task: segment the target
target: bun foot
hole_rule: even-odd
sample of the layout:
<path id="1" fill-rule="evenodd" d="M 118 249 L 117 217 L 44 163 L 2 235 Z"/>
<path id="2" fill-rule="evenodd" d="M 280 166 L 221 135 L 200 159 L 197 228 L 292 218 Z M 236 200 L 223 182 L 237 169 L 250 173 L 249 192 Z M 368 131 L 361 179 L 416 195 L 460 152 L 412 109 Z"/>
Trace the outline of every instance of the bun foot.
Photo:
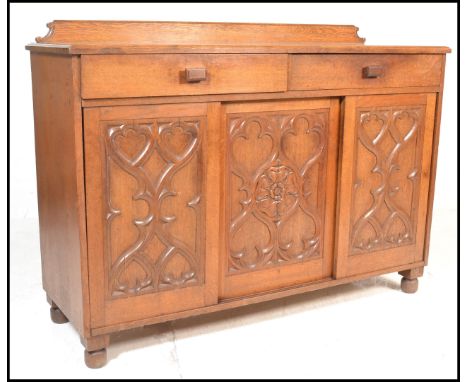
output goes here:
<path id="1" fill-rule="evenodd" d="M 404 277 L 402 277 L 401 284 L 401 288 L 403 292 L 408 293 L 414 293 L 417 291 L 418 287 L 418 280 L 417 278 L 411 279 Z"/>
<path id="2" fill-rule="evenodd" d="M 107 354 L 106 349 L 109 344 L 109 335 L 100 335 L 102 336 L 85 337 L 81 337 L 81 342 L 85 347 L 84 354 L 85 364 L 90 368 L 99 368 L 104 366 L 107 362 Z"/>
<path id="3" fill-rule="evenodd" d="M 107 353 L 106 349 L 99 349 L 101 350 L 91 351 L 84 350 L 84 357 L 86 366 L 93 369 L 102 367 L 106 364 L 107 360 Z"/>
<path id="4" fill-rule="evenodd" d="M 401 290 L 406 293 L 415 293 L 418 288 L 418 277 L 421 277 L 423 275 L 424 267 L 417 268 L 413 268 L 398 272 L 402 276 L 401 283 Z"/>
<path id="5" fill-rule="evenodd" d="M 52 322 L 56 323 L 57 324 L 61 324 L 69 322 L 68 318 L 67 318 L 59 308 L 55 306 L 54 308 L 53 305 L 50 309 L 50 315 Z"/>

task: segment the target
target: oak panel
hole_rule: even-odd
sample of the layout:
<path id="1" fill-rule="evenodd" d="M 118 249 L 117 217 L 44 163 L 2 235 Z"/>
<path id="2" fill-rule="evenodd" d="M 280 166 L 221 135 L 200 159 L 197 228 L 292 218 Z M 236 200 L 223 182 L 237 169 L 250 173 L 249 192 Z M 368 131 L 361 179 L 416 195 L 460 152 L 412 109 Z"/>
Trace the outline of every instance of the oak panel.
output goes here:
<path id="1" fill-rule="evenodd" d="M 335 163 L 338 116 L 338 100 L 322 99 L 279 102 L 239 103 L 226 105 L 223 113 L 226 138 L 225 209 L 225 254 L 221 266 L 221 298 L 243 295 L 326 277 L 331 274 L 331 249 L 333 212 L 325 216 L 325 212 L 333 203 L 335 195 Z"/>
<path id="2" fill-rule="evenodd" d="M 217 267 L 217 254 L 205 245 L 214 239 L 206 230 L 206 196 L 208 192 L 206 143 L 207 139 L 207 104 L 178 106 L 141 107 L 141 113 L 129 113 L 125 107 L 108 110 L 94 109 L 85 110 L 85 145 L 90 148 L 86 152 L 86 184 L 89 200 L 87 205 L 89 232 L 90 284 L 92 300 L 93 326 L 114 324 L 147 316 L 170 313 L 216 302 L 217 278 L 212 273 Z"/>
<path id="3" fill-rule="evenodd" d="M 82 127 L 80 97 L 80 83 L 79 58 L 44 54 L 31 54 L 32 83 L 34 110 L 36 169 L 42 269 L 42 282 L 49 299 L 53 301 L 73 324 L 82 335 L 89 335 L 89 324 L 85 214 L 84 207 L 85 201 L 83 172 Z"/>
<path id="4" fill-rule="evenodd" d="M 428 206 L 425 238 L 424 257 L 425 264 L 427 265 L 428 261 L 431 231 L 433 206 L 435 187 L 438 154 L 438 150 L 440 131 L 440 126 L 442 110 L 443 90 L 446 58 L 444 54 L 443 58 L 442 77 L 440 87 L 440 91 L 437 95 L 435 118 L 434 127 L 432 147 L 432 154 L 430 174 L 430 179 L 428 201 Z"/>
<path id="5" fill-rule="evenodd" d="M 434 124 L 435 94 L 421 95 L 402 95 L 350 97 L 346 98 L 341 178 L 340 183 L 340 200 L 337 229 L 338 233 L 336 259 L 336 275 L 342 277 L 422 260 L 432 147 L 432 135 Z"/>

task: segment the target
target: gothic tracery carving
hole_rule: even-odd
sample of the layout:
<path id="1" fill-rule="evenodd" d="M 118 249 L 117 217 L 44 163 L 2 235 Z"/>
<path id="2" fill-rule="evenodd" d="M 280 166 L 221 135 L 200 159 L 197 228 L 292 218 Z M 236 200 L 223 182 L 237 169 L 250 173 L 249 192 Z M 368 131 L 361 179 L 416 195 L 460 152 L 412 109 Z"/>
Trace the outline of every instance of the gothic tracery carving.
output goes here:
<path id="1" fill-rule="evenodd" d="M 308 188 L 315 188 L 315 193 L 324 193 L 324 185 L 326 141 L 328 125 L 328 110 L 315 110 L 313 111 L 288 111 L 283 114 L 261 113 L 248 113 L 240 115 L 232 115 L 228 123 L 230 139 L 229 170 L 231 182 L 236 178 L 241 180 L 241 184 L 233 198 L 237 199 L 241 209 L 238 214 L 231 214 L 229 229 L 229 273 L 262 268 L 289 261 L 296 261 L 321 256 L 322 251 L 323 229 L 322 202 L 311 202 L 307 199 L 313 192 Z M 243 245 L 242 229 L 254 229 L 252 221 L 265 227 L 268 235 L 258 231 L 254 244 L 249 248 Z M 254 151 L 270 150 L 263 158 L 252 164 L 252 159 L 239 157 L 239 147 L 253 140 L 259 140 L 252 143 L 252 150 L 243 153 L 249 157 L 255 155 Z M 284 231 L 294 218 L 302 220 L 301 228 L 305 231 L 293 235 Z M 296 150 L 297 145 L 288 145 L 288 140 L 292 137 L 308 143 L 307 147 Z M 311 169 L 318 167 L 318 175 L 311 175 Z M 256 128 L 258 132 L 252 132 Z"/>
<path id="2" fill-rule="evenodd" d="M 115 297 L 184 286 L 188 284 L 196 284 L 202 282 L 203 266 L 196 248 L 192 248 L 180 238 L 171 233 L 169 228 L 178 216 L 167 216 L 162 212 L 165 201 L 169 198 L 177 198 L 180 192 L 173 187 L 173 182 L 179 172 L 198 155 L 201 137 L 200 131 L 201 127 L 200 120 L 185 120 L 181 118 L 174 118 L 169 120 L 106 122 L 105 127 L 106 197 L 107 201 L 106 224 L 106 250 L 109 268 L 109 289 L 111 297 Z M 115 165 L 126 174 L 136 181 L 136 190 L 132 196 L 132 200 L 122 201 L 126 206 L 142 200 L 148 206 L 146 216 L 141 217 L 131 216 L 131 220 L 138 231 L 137 239 L 127 244 L 125 249 L 116 258 L 112 258 L 113 247 L 118 235 L 112 231 L 113 220 L 122 215 L 122 209 L 115 205 L 112 199 L 112 177 L 117 175 L 113 169 Z M 197 192 L 185 206 L 194 211 L 199 222 L 201 195 L 201 190 L 199 186 Z M 144 166 L 152 156 L 158 156 L 164 165 L 159 173 L 153 173 Z M 149 247 L 152 240 L 158 240 L 163 249 L 160 254 L 149 254 Z M 193 226 L 192 230 L 200 234 L 200 227 Z M 170 265 L 177 262 L 176 266 Z"/>

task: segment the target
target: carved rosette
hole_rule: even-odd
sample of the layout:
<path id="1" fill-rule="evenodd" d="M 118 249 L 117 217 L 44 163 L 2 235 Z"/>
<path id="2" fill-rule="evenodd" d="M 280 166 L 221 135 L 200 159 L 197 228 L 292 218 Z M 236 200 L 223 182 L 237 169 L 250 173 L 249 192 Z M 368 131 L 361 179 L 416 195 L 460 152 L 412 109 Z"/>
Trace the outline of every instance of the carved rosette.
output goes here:
<path id="1" fill-rule="evenodd" d="M 191 245 L 173 228 L 179 216 L 166 214 L 169 204 L 173 209 L 190 216 L 184 209 L 192 210 L 195 218 L 187 220 L 187 225 L 194 222 L 191 228 L 194 236 L 201 233 L 200 220 L 201 187 L 197 185 L 186 203 L 178 196 L 184 192 L 174 188 L 174 184 L 182 175 L 178 175 L 183 171 L 197 171 L 197 159 L 201 136 L 201 120 L 185 120 L 176 118 L 169 120 L 106 122 L 103 127 L 104 134 L 106 173 L 105 177 L 107 210 L 105 215 L 106 237 L 106 256 L 108 267 L 108 277 L 109 293 L 112 298 L 181 287 L 201 283 L 203 279 L 203 264 L 200 255 L 199 237 L 195 238 L 196 243 Z M 120 194 L 128 189 L 119 192 L 120 182 L 135 186 L 131 195 L 125 198 Z M 136 230 L 137 234 L 129 239 L 130 228 L 120 226 L 128 221 Z M 147 212 L 144 216 L 137 216 L 140 210 Z M 141 203 L 147 207 L 141 207 Z"/>
<path id="2" fill-rule="evenodd" d="M 256 190 L 256 201 L 258 209 L 274 221 L 279 221 L 294 205 L 298 197 L 298 189 L 296 183 L 296 173 L 290 168 L 283 165 L 269 167 L 259 178 Z"/>
<path id="3" fill-rule="evenodd" d="M 315 110 L 311 111 L 292 111 L 287 114 L 251 113 L 230 116 L 228 120 L 229 138 L 229 167 L 231 195 L 231 202 L 238 206 L 230 209 L 228 272 L 233 273 L 264 268 L 286 262 L 303 261 L 321 256 L 323 244 L 324 178 L 326 162 L 326 140 L 328 125 L 328 110 Z"/>
<path id="4" fill-rule="evenodd" d="M 366 253 L 415 243 L 415 221 L 417 214 L 417 198 L 420 179 L 421 155 L 420 145 L 421 119 L 424 114 L 423 107 L 413 107 L 411 108 L 391 108 L 368 110 L 359 110 L 357 125 L 357 152 L 353 199 L 352 227 L 350 245 L 351 254 Z"/>

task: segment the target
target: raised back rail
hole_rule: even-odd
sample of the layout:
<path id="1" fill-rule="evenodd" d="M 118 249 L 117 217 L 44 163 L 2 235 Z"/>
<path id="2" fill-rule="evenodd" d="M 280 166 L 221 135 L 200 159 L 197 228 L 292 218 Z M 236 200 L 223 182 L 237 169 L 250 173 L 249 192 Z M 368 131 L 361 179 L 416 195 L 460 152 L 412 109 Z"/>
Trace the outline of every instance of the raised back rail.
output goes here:
<path id="1" fill-rule="evenodd" d="M 37 37 L 35 42 L 53 44 L 100 44 L 104 43 L 111 44 L 182 44 L 221 45 L 219 44 L 240 45 L 295 43 L 328 43 L 363 44 L 365 39 L 357 35 L 358 28 L 351 25 L 322 25 L 225 23 L 177 22 L 109 21 L 72 21 L 58 20 L 47 24 L 49 31 L 45 37 Z"/>

